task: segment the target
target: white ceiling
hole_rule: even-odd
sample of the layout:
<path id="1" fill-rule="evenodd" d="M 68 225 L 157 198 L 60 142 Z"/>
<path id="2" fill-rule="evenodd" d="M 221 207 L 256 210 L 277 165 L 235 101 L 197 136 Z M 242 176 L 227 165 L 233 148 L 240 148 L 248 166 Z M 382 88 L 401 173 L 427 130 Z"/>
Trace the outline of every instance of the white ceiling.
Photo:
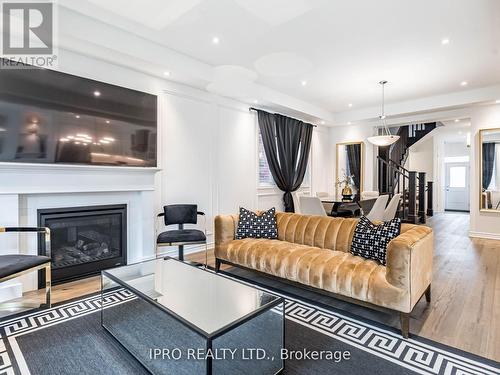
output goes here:
<path id="1" fill-rule="evenodd" d="M 251 89 L 255 84 L 270 88 L 331 112 L 343 112 L 378 105 L 380 98 L 380 90 L 377 83 L 383 78 L 389 81 L 386 95 L 388 103 L 405 101 L 484 87 L 500 83 L 500 0 L 494 0 L 206 0 L 144 0 L 140 1 L 106 0 L 59 0 L 61 5 L 186 55 L 211 66 L 235 65 L 242 68 L 243 76 L 236 80 L 240 86 L 248 75 L 248 94 L 258 99 L 259 91 Z M 212 82 L 211 89 L 231 91 L 226 82 Z M 450 44 L 442 45 L 442 38 L 449 38 Z M 212 43 L 213 36 L 221 40 L 217 45 Z M 463 80 L 469 82 L 465 88 L 459 85 Z M 166 65 L 169 61 L 157 61 Z M 308 81 L 304 87 L 300 81 Z M 177 72 L 171 71 L 173 79 Z"/>

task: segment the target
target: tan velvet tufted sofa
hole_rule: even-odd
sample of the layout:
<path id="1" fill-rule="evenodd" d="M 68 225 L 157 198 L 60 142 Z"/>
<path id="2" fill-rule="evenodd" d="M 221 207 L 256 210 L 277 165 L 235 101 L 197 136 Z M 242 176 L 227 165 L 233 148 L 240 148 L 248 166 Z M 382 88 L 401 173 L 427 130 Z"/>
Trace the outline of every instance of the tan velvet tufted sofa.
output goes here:
<path id="1" fill-rule="evenodd" d="M 336 297 L 368 306 L 400 311 L 402 335 L 408 338 L 409 328 L 409 315 L 415 305 L 423 295 L 430 301 L 430 288 L 432 276 L 433 246 L 433 232 L 429 227 L 402 223 L 401 234 L 390 242 L 387 251 L 387 266 L 350 254 L 350 246 L 357 219 L 311 216 L 280 212 L 276 214 L 278 226 L 278 240 L 256 239 L 234 240 L 239 215 L 224 215 L 215 217 L 215 246 L 216 270 L 219 271 L 221 262 L 258 271 L 294 282 L 327 294 L 332 294 Z"/>

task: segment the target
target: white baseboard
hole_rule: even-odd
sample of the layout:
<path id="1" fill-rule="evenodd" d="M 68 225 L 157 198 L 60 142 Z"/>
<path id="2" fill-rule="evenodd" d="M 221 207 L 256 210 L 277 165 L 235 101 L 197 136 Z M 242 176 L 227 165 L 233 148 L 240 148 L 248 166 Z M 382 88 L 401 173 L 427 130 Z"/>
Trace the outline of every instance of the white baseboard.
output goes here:
<path id="1" fill-rule="evenodd" d="M 473 231 L 469 231 L 469 237 L 477 238 L 490 239 L 496 240 L 500 240 L 500 234 L 494 233 L 481 232 Z"/>
<path id="2" fill-rule="evenodd" d="M 23 294 L 23 288 L 22 283 L 17 280 L 11 280 L 0 284 L 0 302 L 3 302 L 8 301 L 14 299 L 21 298 Z"/>

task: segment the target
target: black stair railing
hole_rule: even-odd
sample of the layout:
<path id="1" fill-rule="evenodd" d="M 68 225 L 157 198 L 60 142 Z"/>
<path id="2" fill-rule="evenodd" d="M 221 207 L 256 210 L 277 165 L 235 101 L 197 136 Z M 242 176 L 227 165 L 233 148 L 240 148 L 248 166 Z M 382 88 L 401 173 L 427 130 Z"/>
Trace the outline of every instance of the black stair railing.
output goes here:
<path id="1" fill-rule="evenodd" d="M 401 199 L 399 211 L 399 216 L 403 221 L 413 223 L 425 223 L 427 215 L 432 216 L 433 211 L 432 208 L 433 200 L 432 181 L 426 182 L 426 172 L 410 171 L 395 161 L 390 159 L 387 161 L 380 157 L 377 157 L 378 161 L 379 175 L 385 177 L 385 184 L 378 184 L 387 188 L 384 190 L 379 190 L 381 194 L 388 194 L 391 198 L 396 194 L 401 194 Z"/>

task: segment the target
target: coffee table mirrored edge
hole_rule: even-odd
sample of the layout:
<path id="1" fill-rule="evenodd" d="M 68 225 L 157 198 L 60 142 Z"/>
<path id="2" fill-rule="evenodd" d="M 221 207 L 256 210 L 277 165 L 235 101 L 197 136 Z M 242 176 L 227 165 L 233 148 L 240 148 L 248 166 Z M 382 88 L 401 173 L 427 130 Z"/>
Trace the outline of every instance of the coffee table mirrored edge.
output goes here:
<path id="1" fill-rule="evenodd" d="M 170 260 L 179 262 L 191 267 L 197 268 L 201 272 L 209 272 L 219 277 L 222 277 L 232 281 L 264 292 L 277 297 L 275 300 L 271 301 L 251 312 L 231 322 L 211 333 L 205 331 L 163 305 L 157 302 L 153 299 L 137 289 L 131 286 L 124 281 L 109 273 L 112 269 L 108 270 L 102 270 L 100 279 L 101 287 L 101 300 L 100 317 L 101 327 L 144 367 L 149 372 L 151 372 L 141 359 L 124 345 L 103 323 L 103 312 L 104 308 L 103 297 L 104 291 L 103 276 L 106 277 L 140 297 L 145 301 L 168 314 L 185 326 L 189 329 L 195 332 L 206 340 L 206 350 L 212 349 L 212 342 L 217 338 L 268 311 L 281 304 L 283 305 L 282 310 L 282 348 L 284 348 L 285 342 L 285 328 L 286 324 L 285 305 L 285 299 L 282 297 L 269 292 L 260 288 L 229 277 L 225 275 L 204 269 L 198 267 L 168 256 L 162 260 Z M 212 375 L 212 357 L 207 358 L 207 374 Z M 281 358 L 282 366 L 274 375 L 281 374 L 284 370 L 285 364 L 285 360 Z M 147 261 L 130 264 L 119 267 L 126 267 L 143 263 L 150 262 L 156 260 L 147 260 Z"/>

